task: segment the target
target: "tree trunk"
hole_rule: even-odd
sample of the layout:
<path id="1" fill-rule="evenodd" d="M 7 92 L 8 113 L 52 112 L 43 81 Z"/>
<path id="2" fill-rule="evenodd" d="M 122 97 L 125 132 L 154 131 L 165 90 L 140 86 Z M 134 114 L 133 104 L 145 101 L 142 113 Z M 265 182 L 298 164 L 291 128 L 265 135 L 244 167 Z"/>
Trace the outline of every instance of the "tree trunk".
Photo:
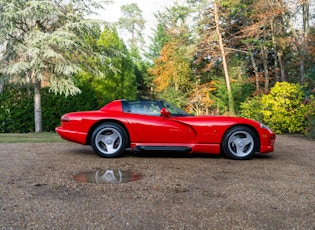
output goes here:
<path id="1" fill-rule="evenodd" d="M 36 79 L 34 85 L 34 114 L 35 128 L 35 132 L 42 132 L 42 117 L 41 100 L 40 90 L 41 88 L 41 81 Z"/>
<path id="2" fill-rule="evenodd" d="M 279 66 L 277 55 L 276 49 L 274 52 L 274 68 L 276 80 L 278 82 L 280 81 L 280 77 L 279 70 L 280 69 Z"/>
<path id="3" fill-rule="evenodd" d="M 309 32 L 309 0 L 304 0 L 302 4 L 303 30 L 303 38 L 302 49 L 301 56 L 302 54 L 300 66 L 301 78 L 301 84 L 303 84 L 305 80 L 305 63 L 306 55 L 308 47 L 308 42 L 307 40 Z"/>
<path id="4" fill-rule="evenodd" d="M 0 79 L 0 94 L 2 94 L 3 93 L 4 83 L 3 79 Z"/>
<path id="5" fill-rule="evenodd" d="M 261 45 L 261 54 L 263 62 L 264 69 L 265 83 L 264 91 L 267 92 L 269 91 L 269 77 L 268 66 L 267 59 L 268 61 L 267 47 L 265 45 Z"/>
<path id="6" fill-rule="evenodd" d="M 232 115 L 234 115 L 234 101 L 231 89 L 230 82 L 227 65 L 225 52 L 219 25 L 219 15 L 216 1 L 214 1 L 215 20 L 216 28 L 216 32 L 218 37 L 220 50 L 221 50 L 222 59 L 224 74 L 225 74 L 225 78 L 228 94 L 228 101 L 229 113 Z"/>
<path id="7" fill-rule="evenodd" d="M 281 79 L 282 82 L 284 82 L 286 78 L 285 73 L 285 69 L 282 57 L 283 55 L 282 49 L 281 51 L 280 49 L 277 53 L 278 58 L 280 67 Z"/>
<path id="8" fill-rule="evenodd" d="M 275 32 L 274 23 L 275 22 L 271 21 L 270 22 L 272 37 L 272 44 L 274 52 L 274 70 L 277 83 L 278 82 L 280 81 L 279 65 L 278 60 L 277 51 L 277 47 L 275 37 Z"/>
<path id="9" fill-rule="evenodd" d="M 305 74 L 305 59 L 306 53 L 305 55 L 306 51 L 303 49 L 301 49 L 300 52 L 300 83 L 303 84 L 304 84 Z"/>
<path id="10" fill-rule="evenodd" d="M 259 91 L 260 88 L 259 79 L 258 69 L 255 61 L 254 55 L 250 48 L 249 47 L 248 45 L 249 54 L 250 52 L 250 57 L 254 70 L 255 77 L 255 81 L 256 91 Z"/>

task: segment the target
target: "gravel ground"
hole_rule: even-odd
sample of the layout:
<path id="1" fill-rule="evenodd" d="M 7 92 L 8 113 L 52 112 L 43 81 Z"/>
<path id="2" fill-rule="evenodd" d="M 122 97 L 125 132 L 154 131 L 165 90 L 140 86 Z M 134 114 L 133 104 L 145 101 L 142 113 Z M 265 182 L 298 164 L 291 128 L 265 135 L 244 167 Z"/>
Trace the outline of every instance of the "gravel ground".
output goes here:
<path id="1" fill-rule="evenodd" d="M 157 154 L 146 156 L 135 156 L 130 153 L 121 158 L 111 159 L 103 159 L 94 154 L 91 147 L 66 142 L 50 143 L 0 144 L 0 229 L 315 229 L 315 142 L 297 135 L 278 135 L 274 153 L 262 156 L 258 155 L 248 161 L 236 161 L 217 156 L 185 156 Z M 142 174 L 142 179 L 133 182 L 117 184 L 105 184 L 81 183 L 74 180 L 73 176 L 79 173 L 98 169 L 112 169 L 129 170 Z"/>

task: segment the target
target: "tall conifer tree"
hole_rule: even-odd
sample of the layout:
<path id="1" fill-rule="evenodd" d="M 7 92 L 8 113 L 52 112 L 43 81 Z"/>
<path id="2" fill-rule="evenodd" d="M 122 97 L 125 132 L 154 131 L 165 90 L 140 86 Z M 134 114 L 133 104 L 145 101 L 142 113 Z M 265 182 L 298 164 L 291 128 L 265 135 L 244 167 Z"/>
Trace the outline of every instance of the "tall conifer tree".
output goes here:
<path id="1" fill-rule="evenodd" d="M 68 95 L 72 95 L 80 92 L 80 89 L 76 87 L 73 75 L 82 70 L 84 57 L 93 56 L 102 59 L 102 56 L 94 52 L 84 41 L 84 37 L 93 34 L 99 26 L 97 21 L 85 19 L 93 10 L 102 7 L 96 1 L 88 0 L 0 0 L 0 43 L 3 47 L 3 53 L 1 58 L 0 67 L 5 76 L 8 76 L 15 81 L 22 83 L 32 84 L 34 87 L 34 100 L 35 132 L 42 132 L 42 118 L 40 88 L 43 81 L 48 81 L 52 92 Z"/>

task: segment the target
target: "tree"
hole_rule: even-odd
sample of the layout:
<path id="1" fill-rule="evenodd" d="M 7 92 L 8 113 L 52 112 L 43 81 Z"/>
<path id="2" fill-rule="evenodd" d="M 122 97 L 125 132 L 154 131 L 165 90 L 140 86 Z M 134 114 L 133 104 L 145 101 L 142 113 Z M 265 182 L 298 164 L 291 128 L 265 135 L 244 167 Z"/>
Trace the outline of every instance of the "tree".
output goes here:
<path id="1" fill-rule="evenodd" d="M 152 41 L 149 47 L 149 51 L 147 55 L 148 58 L 153 59 L 158 58 L 163 47 L 170 39 L 170 35 L 167 33 L 165 25 L 164 25 L 160 23 L 158 24 L 153 37 L 151 37 L 151 41 Z"/>
<path id="2" fill-rule="evenodd" d="M 219 13 L 216 1 L 214 1 L 214 13 L 215 19 L 216 31 L 219 43 L 219 47 L 221 52 L 222 58 L 222 62 L 225 78 L 228 94 L 228 101 L 229 111 L 233 116 L 234 112 L 234 101 L 230 83 L 230 79 L 229 77 L 227 64 L 225 51 L 221 33 L 220 29 L 219 20 Z"/>
<path id="3" fill-rule="evenodd" d="M 121 12 L 123 13 L 123 17 L 119 18 L 118 24 L 119 28 L 125 30 L 131 34 L 131 38 L 129 39 L 129 43 L 130 47 L 132 47 L 143 44 L 144 42 L 143 35 L 143 31 L 145 27 L 145 21 L 142 16 L 142 11 L 138 6 L 136 3 L 132 3 L 125 5 L 121 6 Z"/>
<path id="4" fill-rule="evenodd" d="M 137 94 L 136 77 L 134 71 L 135 67 L 133 63 L 132 59 L 125 45 L 123 40 L 119 37 L 118 32 L 114 29 L 105 29 L 102 33 L 97 43 L 98 48 L 103 55 L 110 57 L 110 61 L 107 65 L 111 64 L 115 68 L 109 70 L 107 66 L 102 66 L 98 67 L 103 71 L 101 72 L 106 72 L 107 78 L 94 78 L 92 84 L 96 90 L 100 105 L 101 104 L 108 103 L 109 101 L 120 98 L 131 99 L 135 99 Z M 111 52 L 116 50 L 120 52 Z"/>
<path id="5" fill-rule="evenodd" d="M 151 64 L 148 60 L 144 59 L 137 47 L 133 47 L 129 52 L 134 66 L 134 73 L 136 77 L 137 94 L 137 98 L 143 99 L 147 99 L 151 97 L 152 93 L 151 86 L 151 79 L 147 76 L 149 75 L 147 70 L 148 70 Z"/>
<path id="6" fill-rule="evenodd" d="M 177 41 L 171 41 L 164 45 L 159 58 L 155 59 L 155 65 L 150 71 L 153 76 L 155 76 L 154 81 L 156 88 L 156 92 L 161 92 L 165 90 L 169 87 L 173 87 L 177 91 L 187 89 L 190 81 L 189 77 L 190 77 L 192 72 L 190 68 L 190 62 L 185 57 L 185 51 Z"/>
<path id="7" fill-rule="evenodd" d="M 199 23 L 200 31 L 200 39 L 198 43 L 198 46 L 196 58 L 196 63 L 202 68 L 198 72 L 204 73 L 209 72 L 213 69 L 218 68 L 219 65 L 223 70 L 226 88 L 226 93 L 228 96 L 228 110 L 230 114 L 234 114 L 234 100 L 231 85 L 229 73 L 228 61 L 230 56 L 237 50 L 231 45 L 233 40 L 229 35 L 231 31 L 228 31 L 229 27 L 225 25 L 227 25 L 228 17 L 229 13 L 224 4 L 233 5 L 228 1 L 221 1 L 223 2 L 215 1 L 208 1 L 207 7 L 202 8 L 202 18 Z M 222 24 L 224 27 L 223 29 Z"/>
<path id="8" fill-rule="evenodd" d="M 160 45 L 164 45 L 157 57 L 153 60 L 154 64 L 150 70 L 149 68 L 149 73 L 153 76 L 153 80 L 155 91 L 158 95 L 165 98 L 179 106 L 183 105 L 189 94 L 189 90 L 191 88 L 193 72 L 191 67 L 191 63 L 193 59 L 194 46 L 192 43 L 192 35 L 189 24 L 187 22 L 190 15 L 190 11 L 188 7 L 179 5 L 177 5 L 167 9 L 163 12 L 159 12 L 156 16 L 159 23 L 160 30 L 156 31 L 162 34 L 159 38 Z M 176 101 L 173 99 L 174 95 L 181 99 L 180 101 Z"/>
<path id="9" fill-rule="evenodd" d="M 305 63 L 308 46 L 309 24 L 310 17 L 309 14 L 310 9 L 309 6 L 309 1 L 307 0 L 294 1 L 294 2 L 289 1 L 286 3 L 282 0 L 278 0 L 274 1 L 268 0 L 269 5 L 272 10 L 280 13 L 283 19 L 286 23 L 288 28 L 291 32 L 295 47 L 296 47 L 299 57 L 300 83 L 303 84 L 305 80 Z M 302 16 L 302 27 L 303 28 L 299 29 L 294 26 L 293 21 L 296 16 L 294 12 L 301 12 Z M 297 9 L 301 7 L 301 10 Z"/>
<path id="10" fill-rule="evenodd" d="M 250 57 L 251 63 L 253 67 L 255 78 L 256 88 L 256 92 L 260 92 L 260 82 L 264 83 L 264 87 L 263 92 L 268 93 L 271 85 L 272 74 L 275 74 L 277 80 L 279 79 L 278 62 L 277 51 L 280 50 L 277 44 L 277 38 L 279 33 L 277 33 L 277 29 L 279 26 L 278 22 L 279 20 L 277 12 L 271 10 L 267 2 L 261 0 L 253 2 L 248 6 L 250 14 L 243 19 L 247 19 L 247 23 L 243 24 L 238 35 L 239 39 L 242 39 L 243 44 L 245 44 Z M 274 61 L 274 71 L 270 71 L 271 67 L 270 64 Z M 273 61 L 270 57 L 272 52 Z M 282 63 L 280 61 L 280 66 Z"/>
<path id="11" fill-rule="evenodd" d="M 191 42 L 192 37 L 192 33 L 193 29 L 191 29 L 192 25 L 190 22 L 191 20 L 191 15 L 193 11 L 190 7 L 185 5 L 181 5 L 177 3 L 173 6 L 169 8 L 167 8 L 163 11 L 158 12 L 155 16 L 158 21 L 159 24 L 158 24 L 166 35 L 163 35 L 167 41 L 170 37 L 180 37 L 183 41 L 190 42 Z M 159 31 L 157 32 L 163 32 L 161 31 L 157 30 Z"/>
<path id="12" fill-rule="evenodd" d="M 128 39 L 129 51 L 130 57 L 134 65 L 134 72 L 132 73 L 136 75 L 136 80 L 138 97 L 145 98 L 149 97 L 150 92 L 146 78 L 147 73 L 148 63 L 142 59 L 142 55 L 145 41 L 143 35 L 145 27 L 145 21 L 142 15 L 142 11 L 135 2 L 131 4 L 124 5 L 120 8 L 123 15 L 119 20 L 117 24 L 119 29 L 126 31 L 131 35 L 130 39 Z"/>
<path id="13" fill-rule="evenodd" d="M 211 99 L 209 93 L 211 91 L 216 90 L 216 89 L 213 84 L 213 82 L 209 82 L 201 85 L 200 86 L 197 82 L 195 87 L 194 87 L 190 96 L 188 111 L 193 113 L 197 115 L 208 115 L 210 111 L 216 110 L 212 107 L 214 107 L 214 100 Z"/>
<path id="14" fill-rule="evenodd" d="M 94 34 L 100 23 L 93 20 L 84 19 L 84 17 L 91 13 L 93 8 L 102 6 L 92 0 L 55 0 L 57 1 L 47 0 L 42 1 L 36 0 L 24 0 L 26 1 L 14 0 L 10 1 L 4 0 L 0 0 L 0 44 L 4 44 L 4 52 L 1 63 L 4 75 L 10 76 L 12 80 L 22 83 L 32 84 L 34 88 L 34 98 L 35 132 L 42 132 L 42 118 L 40 89 L 43 81 L 49 82 L 51 92 L 69 95 L 80 93 L 80 89 L 75 84 L 74 75 L 81 71 L 84 63 L 82 57 L 96 57 L 103 61 L 104 58 L 91 50 L 91 48 L 84 43 L 85 36 Z"/>

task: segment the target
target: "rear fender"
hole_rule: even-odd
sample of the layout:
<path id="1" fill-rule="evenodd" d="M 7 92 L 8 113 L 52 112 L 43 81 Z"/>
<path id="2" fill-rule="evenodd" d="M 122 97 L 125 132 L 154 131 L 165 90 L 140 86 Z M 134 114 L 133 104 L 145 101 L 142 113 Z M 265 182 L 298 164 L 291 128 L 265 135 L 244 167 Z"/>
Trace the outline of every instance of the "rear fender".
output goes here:
<path id="1" fill-rule="evenodd" d="M 109 122 L 115 123 L 121 126 L 126 131 L 128 138 L 128 143 L 127 147 L 130 147 L 130 135 L 129 131 L 126 126 L 125 126 L 123 122 L 117 120 L 109 119 L 104 119 L 99 121 L 94 124 L 93 125 L 90 129 L 86 138 L 86 145 L 91 145 L 91 140 L 93 131 L 101 124 L 103 124 Z"/>

